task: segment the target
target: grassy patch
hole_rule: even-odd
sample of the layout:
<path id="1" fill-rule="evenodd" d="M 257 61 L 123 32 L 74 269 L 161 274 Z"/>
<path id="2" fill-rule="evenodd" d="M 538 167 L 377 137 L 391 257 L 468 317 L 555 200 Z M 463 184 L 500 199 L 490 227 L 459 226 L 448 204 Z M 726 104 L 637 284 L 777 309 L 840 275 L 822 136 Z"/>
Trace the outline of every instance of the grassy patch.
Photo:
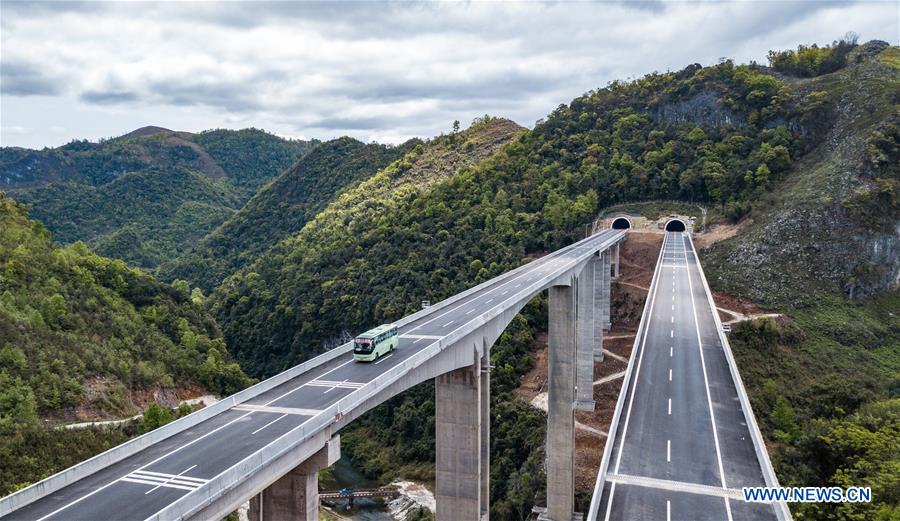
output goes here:
<path id="1" fill-rule="evenodd" d="M 900 69 L 900 47 L 893 46 L 887 49 L 880 54 L 879 59 L 881 62 L 887 64 L 896 69 Z"/>

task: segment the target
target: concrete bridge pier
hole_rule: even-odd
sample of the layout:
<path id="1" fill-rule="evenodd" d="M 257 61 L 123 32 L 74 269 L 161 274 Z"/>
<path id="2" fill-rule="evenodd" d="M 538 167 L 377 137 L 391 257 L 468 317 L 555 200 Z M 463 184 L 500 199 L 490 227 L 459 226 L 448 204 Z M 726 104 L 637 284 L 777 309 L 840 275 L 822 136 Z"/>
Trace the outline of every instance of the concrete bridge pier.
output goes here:
<path id="1" fill-rule="evenodd" d="M 601 253 L 600 259 L 602 263 L 601 272 L 601 278 L 599 286 L 600 291 L 599 300 L 599 304 L 601 311 L 601 328 L 604 330 L 609 330 L 611 326 L 611 254 L 610 250 L 606 250 Z"/>
<path id="2" fill-rule="evenodd" d="M 480 361 L 480 397 L 481 401 L 480 406 L 481 457 L 480 466 L 481 479 L 480 502 L 480 521 L 488 521 L 490 505 L 490 425 L 491 421 L 490 414 L 490 347 L 485 339 L 483 355 Z"/>
<path id="3" fill-rule="evenodd" d="M 576 296 L 575 338 L 577 363 L 576 374 L 576 410 L 594 411 L 595 405 L 593 395 L 594 363 L 596 335 L 600 330 L 600 353 L 602 357 L 602 332 L 596 319 L 597 311 L 595 304 L 594 288 L 596 281 L 597 271 L 595 267 L 600 261 L 600 257 L 594 256 L 585 266 L 581 273 L 576 276 L 574 285 Z"/>
<path id="4" fill-rule="evenodd" d="M 579 285 L 577 279 L 572 286 L 553 286 L 549 288 L 548 409 L 547 442 L 547 510 L 539 513 L 539 520 L 558 521 L 571 521 L 574 513 L 574 487 L 575 467 L 574 462 L 575 434 L 574 425 L 576 369 L 576 339 L 577 289 Z"/>
<path id="5" fill-rule="evenodd" d="M 620 251 L 621 243 L 616 243 L 614 247 L 613 266 L 613 273 L 612 277 L 615 279 L 618 279 L 620 275 Z"/>
<path id="6" fill-rule="evenodd" d="M 329 440 L 321 450 L 273 483 L 250 501 L 249 517 L 250 521 L 318 521 L 318 472 L 336 462 L 340 457 L 340 439 L 339 435 Z"/>
<path id="7" fill-rule="evenodd" d="M 476 353 L 475 362 L 471 365 L 435 377 L 436 413 L 435 417 L 436 445 L 435 493 L 436 505 L 435 521 L 477 520 L 487 521 L 489 505 L 488 487 L 489 483 L 489 364 L 488 349 L 484 349 L 482 355 Z"/>
<path id="8" fill-rule="evenodd" d="M 604 360 L 603 343 L 604 330 L 603 325 L 603 271 L 602 252 L 589 264 L 593 272 L 593 283 L 591 288 L 593 299 L 592 307 L 593 323 L 593 358 L 594 362 L 601 362 Z"/>

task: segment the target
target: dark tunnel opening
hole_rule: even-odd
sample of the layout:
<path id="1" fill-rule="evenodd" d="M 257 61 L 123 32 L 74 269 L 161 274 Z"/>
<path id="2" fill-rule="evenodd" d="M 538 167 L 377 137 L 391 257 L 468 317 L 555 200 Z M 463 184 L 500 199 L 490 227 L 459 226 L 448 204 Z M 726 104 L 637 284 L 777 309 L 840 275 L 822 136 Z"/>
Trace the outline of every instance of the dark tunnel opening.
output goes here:
<path id="1" fill-rule="evenodd" d="M 630 229 L 631 223 L 625 218 L 620 217 L 614 220 L 612 224 L 612 229 L 621 230 Z"/>
<path id="2" fill-rule="evenodd" d="M 686 229 L 685 223 L 682 221 L 677 219 L 673 219 L 666 223 L 665 230 L 671 232 L 684 232 Z"/>

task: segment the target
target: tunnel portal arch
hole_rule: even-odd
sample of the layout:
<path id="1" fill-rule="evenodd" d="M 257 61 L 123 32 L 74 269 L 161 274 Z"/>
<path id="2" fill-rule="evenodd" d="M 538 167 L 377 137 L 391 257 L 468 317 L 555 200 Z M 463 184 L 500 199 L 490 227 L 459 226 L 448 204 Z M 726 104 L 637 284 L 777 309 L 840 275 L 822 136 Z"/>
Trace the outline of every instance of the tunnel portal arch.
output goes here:
<path id="1" fill-rule="evenodd" d="M 624 217 L 619 217 L 614 219 L 611 225 L 611 229 L 622 230 L 626 230 L 632 227 L 630 220 Z"/>
<path id="2" fill-rule="evenodd" d="M 683 220 L 677 219 L 670 219 L 665 226 L 665 230 L 669 232 L 683 232 L 687 229 L 686 225 Z"/>

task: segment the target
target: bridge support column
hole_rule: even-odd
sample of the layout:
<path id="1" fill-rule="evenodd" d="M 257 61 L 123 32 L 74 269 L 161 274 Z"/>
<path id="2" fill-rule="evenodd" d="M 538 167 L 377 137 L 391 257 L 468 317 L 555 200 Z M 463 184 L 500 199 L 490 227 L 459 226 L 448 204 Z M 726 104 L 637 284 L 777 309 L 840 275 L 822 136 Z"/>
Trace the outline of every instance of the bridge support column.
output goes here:
<path id="1" fill-rule="evenodd" d="M 490 425 L 491 421 L 490 414 L 490 346 L 485 344 L 481 364 L 480 393 L 481 405 L 480 409 L 481 453 L 480 469 L 481 477 L 480 521 L 488 521 L 490 505 Z"/>
<path id="2" fill-rule="evenodd" d="M 439 376 L 435 379 L 436 389 L 436 467 L 435 471 L 436 483 L 436 521 L 477 520 L 487 520 L 488 497 L 484 490 L 488 483 L 486 439 L 490 413 L 486 412 L 488 397 L 485 389 L 488 385 L 488 373 L 482 370 L 482 359 L 477 358 L 474 364 Z"/>
<path id="3" fill-rule="evenodd" d="M 600 303 L 601 315 L 601 323 L 600 327 L 604 330 L 608 330 L 611 326 L 611 253 L 608 249 L 601 253 L 602 270 Z"/>
<path id="4" fill-rule="evenodd" d="M 249 517 L 250 521 L 318 521 L 318 485 L 317 476 L 319 471 L 335 463 L 340 458 L 340 438 L 336 435 L 318 452 L 264 490 L 250 501 Z"/>
<path id="5" fill-rule="evenodd" d="M 581 273 L 576 276 L 575 290 L 576 294 L 576 316 L 575 320 L 576 336 L 576 406 L 577 410 L 593 411 L 595 407 L 593 393 L 595 335 L 600 326 L 595 319 L 596 310 L 594 305 L 595 265 L 599 261 L 599 257 L 594 256 L 586 265 Z"/>
<path id="6" fill-rule="evenodd" d="M 604 360 L 603 345 L 603 332 L 604 328 L 603 317 L 603 293 L 602 289 L 603 280 L 602 276 L 603 272 L 602 252 L 591 264 L 594 273 L 593 280 L 592 293 L 593 297 L 592 308 L 592 313 L 594 317 L 593 324 L 593 356 L 594 362 L 601 362 Z"/>
<path id="7" fill-rule="evenodd" d="M 614 247 L 614 256 L 613 263 L 614 267 L 613 278 L 618 279 L 620 275 L 620 251 L 621 243 L 616 243 Z"/>
<path id="8" fill-rule="evenodd" d="M 553 286 L 549 290 L 548 418 L 547 435 L 547 509 L 538 518 L 555 521 L 572 521 L 574 510 L 574 451 L 575 447 L 574 412 L 576 368 L 576 295 L 578 284 L 574 286 Z"/>

